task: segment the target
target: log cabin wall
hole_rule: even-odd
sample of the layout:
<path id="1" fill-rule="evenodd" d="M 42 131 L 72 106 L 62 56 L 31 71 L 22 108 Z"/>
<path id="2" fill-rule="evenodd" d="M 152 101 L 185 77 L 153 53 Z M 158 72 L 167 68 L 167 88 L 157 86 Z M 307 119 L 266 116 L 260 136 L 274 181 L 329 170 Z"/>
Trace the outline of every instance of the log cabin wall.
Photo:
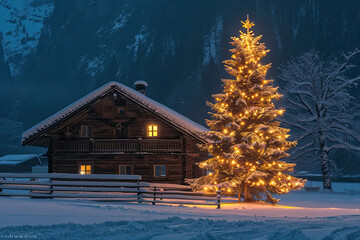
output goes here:
<path id="1" fill-rule="evenodd" d="M 119 174 L 120 165 L 131 166 L 131 174 L 141 175 L 144 181 L 155 182 L 184 183 L 184 179 L 197 177 L 203 174 L 195 164 L 208 155 L 200 152 L 196 145 L 200 142 L 192 137 L 179 131 L 169 123 L 135 103 L 119 95 L 114 98 L 114 94 L 108 94 L 73 117 L 63 122 L 48 134 L 51 138 L 48 152 L 50 172 L 73 173 L 78 173 L 80 164 L 91 165 L 93 174 Z M 156 177 L 154 171 L 155 165 L 166 166 L 166 176 Z M 148 125 L 157 126 L 157 136 L 148 136 Z"/>

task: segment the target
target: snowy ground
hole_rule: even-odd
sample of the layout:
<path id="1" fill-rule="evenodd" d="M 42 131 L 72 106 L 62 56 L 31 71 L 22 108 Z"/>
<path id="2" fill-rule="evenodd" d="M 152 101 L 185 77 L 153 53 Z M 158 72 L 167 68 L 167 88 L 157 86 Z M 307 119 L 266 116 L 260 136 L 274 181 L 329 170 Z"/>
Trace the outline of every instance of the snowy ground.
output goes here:
<path id="1" fill-rule="evenodd" d="M 314 193 L 299 191 L 281 197 L 281 205 L 275 206 L 260 204 L 224 204 L 220 210 L 215 209 L 215 206 L 174 206 L 141 204 L 109 203 L 98 203 L 85 201 L 63 200 L 48 200 L 17 198 L 0 198 L 0 239 L 12 238 L 45 239 L 150 239 L 154 240 L 165 239 L 307 239 L 360 239 L 360 184 L 350 183 L 352 184 L 341 183 L 334 186 L 335 193 L 319 192 Z M 319 183 L 312 183 L 314 186 Z"/>

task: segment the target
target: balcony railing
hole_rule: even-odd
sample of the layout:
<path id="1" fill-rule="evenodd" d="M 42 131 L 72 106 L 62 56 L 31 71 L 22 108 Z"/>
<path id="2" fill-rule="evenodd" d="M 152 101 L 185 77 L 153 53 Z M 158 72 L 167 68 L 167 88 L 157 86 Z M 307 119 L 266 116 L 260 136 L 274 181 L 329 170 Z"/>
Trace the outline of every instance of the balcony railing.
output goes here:
<path id="1" fill-rule="evenodd" d="M 54 148 L 55 152 L 68 152 L 91 153 L 103 153 L 120 152 L 182 152 L 182 143 L 181 139 L 104 139 L 84 140 L 80 139 L 78 140 L 63 140 L 55 142 Z"/>

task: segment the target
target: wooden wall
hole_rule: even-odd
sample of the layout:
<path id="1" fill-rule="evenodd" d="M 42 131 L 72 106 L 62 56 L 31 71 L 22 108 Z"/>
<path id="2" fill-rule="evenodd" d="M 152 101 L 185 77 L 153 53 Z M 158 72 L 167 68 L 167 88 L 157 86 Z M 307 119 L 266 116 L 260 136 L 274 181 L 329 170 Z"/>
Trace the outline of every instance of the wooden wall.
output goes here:
<path id="1" fill-rule="evenodd" d="M 51 132 L 49 135 L 52 139 L 48 150 L 49 164 L 49 171 L 65 173 L 78 173 L 78 168 L 80 164 L 92 164 L 94 174 L 119 174 L 119 165 L 129 165 L 133 166 L 133 174 L 141 175 L 144 181 L 155 182 L 184 183 L 185 178 L 198 177 L 199 173 L 195 164 L 208 155 L 200 152 L 196 145 L 199 141 L 179 131 L 170 124 L 162 119 L 139 106 L 137 104 L 118 95 L 116 101 L 111 93 L 104 97 L 80 112 L 74 117 L 65 121 Z M 66 140 L 70 142 L 80 138 L 80 131 L 81 125 L 90 125 L 92 130 L 90 138 L 95 139 L 179 139 L 182 143 L 183 148 L 180 152 L 156 153 L 142 152 L 134 154 L 126 153 L 84 153 L 74 151 L 57 153 L 54 142 Z M 154 165 L 167 165 L 167 177 L 154 177 Z M 151 124 L 158 126 L 158 136 L 154 138 L 147 137 L 147 126 Z"/>

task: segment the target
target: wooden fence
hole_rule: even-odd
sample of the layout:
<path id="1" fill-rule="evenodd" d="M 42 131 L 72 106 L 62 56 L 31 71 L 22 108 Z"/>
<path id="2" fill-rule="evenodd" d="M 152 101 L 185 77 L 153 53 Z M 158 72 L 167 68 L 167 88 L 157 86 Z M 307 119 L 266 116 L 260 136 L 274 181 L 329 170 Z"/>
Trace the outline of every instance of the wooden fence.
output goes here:
<path id="1" fill-rule="evenodd" d="M 131 202 L 136 202 L 140 203 L 145 202 L 155 205 L 156 203 L 175 204 L 206 205 L 216 205 L 220 210 L 221 198 L 220 191 L 215 194 L 210 194 L 202 192 L 192 192 L 189 186 L 172 184 L 152 183 L 142 182 L 140 175 L 120 175 L 98 174 L 86 175 L 57 173 L 37 174 L 22 174 L 0 173 L 0 196 L 12 196 L 36 198 L 63 198 L 82 199 L 98 201 Z"/>

